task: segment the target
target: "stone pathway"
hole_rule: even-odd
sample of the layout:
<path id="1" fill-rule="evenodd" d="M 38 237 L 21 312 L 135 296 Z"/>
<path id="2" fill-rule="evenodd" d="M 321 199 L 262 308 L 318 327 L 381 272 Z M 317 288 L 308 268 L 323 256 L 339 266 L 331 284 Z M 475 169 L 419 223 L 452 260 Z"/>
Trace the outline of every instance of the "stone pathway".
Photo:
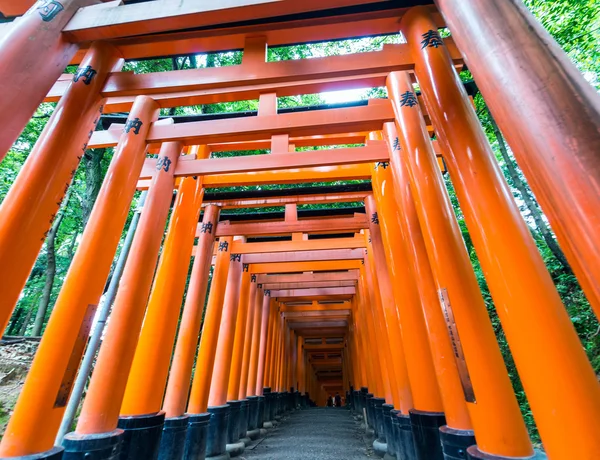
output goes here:
<path id="1" fill-rule="evenodd" d="M 296 411 L 287 416 L 274 428 L 270 429 L 266 437 L 258 442 L 247 447 L 240 459 L 255 460 L 364 460 L 368 458 L 374 458 L 372 451 L 368 450 L 364 441 L 359 425 L 355 422 L 347 409 L 339 408 L 309 408 Z"/>

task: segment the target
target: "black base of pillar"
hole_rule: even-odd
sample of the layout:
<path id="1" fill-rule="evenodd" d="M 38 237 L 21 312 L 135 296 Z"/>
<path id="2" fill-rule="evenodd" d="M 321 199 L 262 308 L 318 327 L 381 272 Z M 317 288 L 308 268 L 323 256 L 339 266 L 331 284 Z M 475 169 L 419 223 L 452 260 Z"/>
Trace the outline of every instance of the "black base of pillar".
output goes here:
<path id="1" fill-rule="evenodd" d="M 393 405 L 389 404 L 383 404 L 382 408 L 383 414 L 383 418 L 384 430 L 387 446 L 387 453 L 392 456 L 395 456 L 396 451 L 395 446 L 395 438 L 392 423 L 392 418 Z"/>
<path id="2" fill-rule="evenodd" d="M 463 460 L 467 458 L 467 448 L 476 444 L 474 433 L 472 430 L 462 430 L 454 429 L 445 425 L 439 428 L 444 460 Z"/>
<path id="3" fill-rule="evenodd" d="M 373 400 L 374 396 L 371 392 L 366 394 L 365 404 L 367 416 L 367 421 L 366 419 L 367 426 L 374 430 L 375 430 L 376 426 L 376 417 L 374 409 L 374 402 Z"/>
<path id="4" fill-rule="evenodd" d="M 404 460 L 417 460 L 416 452 L 415 450 L 410 418 L 408 415 L 398 414 L 397 417 L 399 423 L 398 424 L 397 451 L 397 458 Z"/>
<path id="5" fill-rule="evenodd" d="M 476 445 L 474 445 L 467 448 L 467 453 L 466 460 L 512 460 L 511 457 L 498 456 L 484 453 L 479 450 Z M 519 460 L 547 460 L 547 455 L 541 452 L 537 451 L 532 456 L 528 457 L 519 457 Z"/>
<path id="6" fill-rule="evenodd" d="M 157 414 L 149 415 L 120 417 L 117 426 L 124 431 L 121 444 L 121 453 L 119 457 L 120 460 L 157 460 L 165 417 L 165 413 L 161 411 Z"/>
<path id="7" fill-rule="evenodd" d="M 204 460 L 206 455 L 209 423 L 212 415 L 208 413 L 194 414 L 190 414 L 189 416 L 184 448 L 183 460 Z"/>
<path id="8" fill-rule="evenodd" d="M 230 410 L 230 406 L 226 404 L 225 405 L 219 406 L 209 407 L 207 411 L 211 414 L 208 429 L 206 455 L 208 457 L 217 457 L 226 454 L 226 449 L 228 430 L 228 426 Z"/>
<path id="9" fill-rule="evenodd" d="M 183 458 L 186 436 L 188 427 L 189 417 L 187 414 L 179 417 L 174 417 L 165 419 L 163 429 L 162 437 L 160 443 L 158 460 L 180 460 Z"/>
<path id="10" fill-rule="evenodd" d="M 259 400 L 257 396 L 248 396 L 247 399 L 248 403 L 247 410 L 247 431 L 252 431 L 258 429 L 258 424 Z"/>
<path id="11" fill-rule="evenodd" d="M 385 434 L 384 430 L 383 411 L 382 407 L 385 402 L 385 398 L 373 398 L 373 402 L 375 419 L 375 432 L 379 443 L 385 444 L 386 442 Z"/>
<path id="12" fill-rule="evenodd" d="M 266 401 L 265 403 L 266 398 L 263 396 L 258 396 L 257 411 L 256 416 L 255 414 L 256 429 L 261 429 L 263 426 L 265 414 L 265 407 Z"/>
<path id="13" fill-rule="evenodd" d="M 230 454 L 231 457 L 239 456 L 245 450 L 245 444 L 241 442 L 239 437 L 241 412 L 242 401 L 235 400 L 226 402 L 230 406 L 227 427 L 227 433 L 226 452 Z"/>
<path id="14" fill-rule="evenodd" d="M 50 450 L 41 453 L 15 457 L 10 457 L 11 460 L 61 460 L 63 457 L 63 451 L 64 451 L 63 447 L 55 446 Z"/>
<path id="15" fill-rule="evenodd" d="M 87 435 L 83 435 L 73 432 L 66 435 L 63 440 L 64 451 L 62 457 L 63 460 L 118 460 L 120 457 L 123 434 L 123 430 L 117 429 L 111 432 L 106 433 Z M 38 457 L 41 458 L 54 458 L 52 457 Z"/>
<path id="16" fill-rule="evenodd" d="M 264 409 L 262 422 L 263 424 L 272 420 L 273 420 L 272 415 L 274 403 L 273 398 L 274 394 L 271 391 L 271 387 L 263 387 L 263 397 L 265 398 L 264 403 Z M 260 424 L 259 427 L 263 427 Z"/>
<path id="17" fill-rule="evenodd" d="M 422 411 L 411 409 L 409 412 L 416 454 L 418 460 L 444 460 L 443 452 L 441 445 L 439 428 L 446 423 L 444 413 Z"/>
<path id="18" fill-rule="evenodd" d="M 248 430 L 249 416 L 249 400 L 244 398 L 241 402 L 240 410 L 239 427 L 239 439 L 244 439 Z"/>

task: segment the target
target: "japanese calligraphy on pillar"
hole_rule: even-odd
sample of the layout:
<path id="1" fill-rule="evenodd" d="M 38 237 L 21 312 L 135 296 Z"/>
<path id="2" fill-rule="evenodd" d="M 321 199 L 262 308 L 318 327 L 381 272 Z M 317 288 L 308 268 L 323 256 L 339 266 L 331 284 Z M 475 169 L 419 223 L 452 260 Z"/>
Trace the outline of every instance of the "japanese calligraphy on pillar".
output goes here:
<path id="1" fill-rule="evenodd" d="M 230 257 L 230 261 L 234 261 L 241 262 L 241 254 L 231 254 Z"/>
<path id="2" fill-rule="evenodd" d="M 423 39 L 421 42 L 422 46 L 421 50 L 427 47 L 432 47 L 437 48 L 443 45 L 443 41 L 438 32 L 434 30 L 428 30 L 426 33 L 422 34 Z"/>
<path id="3" fill-rule="evenodd" d="M 219 243 L 218 250 L 220 252 L 224 251 L 228 251 L 229 244 L 227 241 L 223 241 Z"/>
<path id="4" fill-rule="evenodd" d="M 77 82 L 82 80 L 85 85 L 90 85 L 94 77 L 98 72 L 90 66 L 86 66 L 84 67 L 79 67 L 76 72 L 73 78 L 73 82 Z"/>
<path id="5" fill-rule="evenodd" d="M 208 222 L 206 223 L 202 223 L 201 226 L 201 233 L 205 233 L 212 234 L 213 224 L 212 222 Z"/>
<path id="6" fill-rule="evenodd" d="M 171 164 L 172 164 L 172 160 L 165 156 L 160 156 L 157 159 L 156 168 L 159 172 L 162 168 L 165 172 L 168 172 Z"/>
<path id="7" fill-rule="evenodd" d="M 124 129 L 124 133 L 129 133 L 133 128 L 135 136 L 136 135 L 138 135 L 141 127 L 144 123 L 137 117 L 132 120 L 127 119 Z"/>
<path id="8" fill-rule="evenodd" d="M 452 345 L 463 390 L 466 401 L 472 403 L 476 402 L 473 386 L 471 380 L 458 333 L 453 314 L 452 308 L 446 287 L 438 290 L 438 292 L 442 309 L 447 326 Z"/>
<path id="9" fill-rule="evenodd" d="M 407 92 L 402 93 L 400 97 L 400 105 L 403 106 L 407 106 L 411 108 L 417 105 L 418 105 L 417 97 L 416 96 L 414 92 L 410 91 L 405 91 Z"/>
<path id="10" fill-rule="evenodd" d="M 58 14 L 64 10 L 64 6 L 57 0 L 43 0 L 37 8 L 41 17 L 44 22 L 49 22 L 53 20 Z"/>

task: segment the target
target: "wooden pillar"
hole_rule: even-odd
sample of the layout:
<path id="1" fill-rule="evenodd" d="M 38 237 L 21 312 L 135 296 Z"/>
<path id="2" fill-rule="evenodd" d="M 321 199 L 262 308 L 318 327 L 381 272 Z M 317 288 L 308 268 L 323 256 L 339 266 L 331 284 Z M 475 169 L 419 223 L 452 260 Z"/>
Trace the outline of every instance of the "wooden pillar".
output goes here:
<path id="1" fill-rule="evenodd" d="M 238 318 L 238 308 L 240 301 L 240 295 L 242 280 L 243 265 L 241 261 L 241 254 L 231 254 L 231 260 L 229 273 L 222 311 L 221 321 L 218 333 L 218 340 L 215 352 L 215 359 L 213 369 L 208 402 L 209 407 L 221 406 L 227 403 L 228 387 L 235 336 L 236 322 Z M 245 237 L 235 237 L 234 241 L 238 240 L 245 241 Z M 235 400 L 237 396 L 237 392 L 233 399 Z"/>
<path id="2" fill-rule="evenodd" d="M 453 347 L 448 332 L 448 327 L 441 309 L 417 213 L 410 186 L 408 167 L 401 157 L 399 144 L 396 148 L 398 136 L 394 123 L 386 123 L 383 128 L 390 151 L 390 162 L 392 179 L 394 183 L 393 191 L 399 208 L 398 214 L 402 239 L 406 248 L 406 260 L 412 268 L 413 279 L 416 283 L 424 316 L 441 396 L 443 403 L 447 425 L 457 430 L 471 430 L 472 426 L 465 398 Z M 389 178 L 385 177 L 385 183 L 389 183 Z M 385 186 L 382 180 L 381 187 Z"/>
<path id="3" fill-rule="evenodd" d="M 149 300 L 147 310 L 129 377 L 121 411 L 122 415 L 140 415 L 157 412 L 161 409 L 181 308 L 194 240 L 204 192 L 201 180 L 188 177 L 180 182 L 174 209 L 170 222 Z M 204 148 L 204 156 L 208 155 L 208 149 Z"/>
<path id="4" fill-rule="evenodd" d="M 205 413 L 208 407 L 209 394 L 214 364 L 223 304 L 230 265 L 231 246 L 233 241 L 232 237 L 221 237 L 218 242 L 217 259 L 213 275 L 210 292 L 202 329 L 196 367 L 196 371 L 194 375 L 187 412 L 191 414 Z"/>
<path id="5" fill-rule="evenodd" d="M 55 305 L 54 309 L 0 446 L 0 455 L 5 457 L 29 455 L 43 452 L 52 448 L 69 396 L 79 362 L 86 344 L 92 323 L 128 213 L 145 157 L 146 137 L 152 121 L 158 117 L 158 105 L 148 96 L 138 96 L 135 101 L 93 210 Z"/>
<path id="6" fill-rule="evenodd" d="M 62 32 L 63 29 L 80 7 L 90 4 L 89 0 L 62 0 L 49 2 L 37 2 L 23 15 L 9 25 L 0 42 L 0 91 L 2 95 L 0 106 L 0 161 L 3 159 L 51 88 L 61 75 L 79 48 L 78 44 L 70 42 Z M 85 72 L 91 62 L 84 60 L 77 72 Z M 99 72 L 106 72 L 106 68 L 102 69 L 93 66 L 89 69 Z M 95 76 L 103 82 L 106 75 Z M 97 94 L 97 90 L 92 89 L 91 93 Z M 84 141 L 76 143 L 77 148 Z M 80 111 L 84 106 L 78 106 Z"/>
<path id="7" fill-rule="evenodd" d="M 122 275 L 110 318 L 97 359 L 78 422 L 76 432 L 80 434 L 107 433 L 117 428 L 119 413 L 136 347 L 157 262 L 174 189 L 174 171 L 183 146 L 178 142 L 169 142 L 162 145 L 159 155 L 159 164 L 151 182 L 136 234 Z"/>
<path id="8" fill-rule="evenodd" d="M 467 402 L 479 448 L 491 454 L 518 457 L 529 457 L 533 451 L 521 415 L 471 263 L 432 147 L 420 109 L 406 102 L 404 106 L 395 103 L 401 157 L 408 165 L 411 186 L 424 236 L 425 244 L 436 282 L 436 287 L 455 347 L 458 351 L 458 363 L 463 373 L 463 384 L 467 390 Z M 397 101 L 401 94 L 412 90 L 407 75 L 394 72 L 388 78 L 389 95 L 393 101 Z"/>
<path id="9" fill-rule="evenodd" d="M 592 152 L 600 152 L 600 105 L 597 93 L 561 48 L 521 2 L 512 2 L 435 0 L 450 30 L 492 113 L 503 132 L 519 165 L 549 220 L 558 240 L 596 313 L 600 318 L 600 221 L 597 216 L 600 205 L 600 160 Z"/>
<path id="10" fill-rule="evenodd" d="M 445 158 L 468 227 L 517 368 L 543 440 L 551 455 L 586 456 L 600 447 L 597 434 L 600 430 L 600 388 L 595 374 L 529 230 L 506 182 L 444 46 L 422 46 L 422 38 L 435 26 L 429 14 L 417 9 L 404 16 L 401 25 L 415 59 L 415 72 L 445 153 Z M 565 436 L 564 420 L 578 420 L 569 426 L 569 437 L 576 447 L 566 447 L 560 438 Z M 599 173 L 600 162 L 593 160 Z"/>
<path id="11" fill-rule="evenodd" d="M 263 297 L 261 321 L 260 344 L 258 354 L 258 361 L 255 392 L 256 395 L 262 395 L 263 389 L 265 364 L 267 341 L 267 332 L 270 316 L 271 305 L 270 290 L 263 290 Z"/>
<path id="12" fill-rule="evenodd" d="M 248 374 L 246 388 L 246 395 L 251 396 L 258 396 L 262 394 L 262 388 L 257 388 L 257 381 L 260 349 L 263 342 L 262 327 L 263 321 L 267 325 L 268 317 L 268 307 L 265 315 L 267 316 L 263 318 L 263 301 L 264 293 L 262 288 L 262 284 L 257 284 L 256 295 L 253 307 L 255 311 L 253 320 L 252 333 L 252 339 L 249 362 L 248 369 Z"/>
<path id="13" fill-rule="evenodd" d="M 244 330 L 242 335 L 238 337 L 238 330 L 236 326 L 236 342 L 234 346 L 234 353 L 240 353 L 241 357 L 239 375 L 239 381 L 237 384 L 233 375 L 233 360 L 232 363 L 232 376 L 230 379 L 230 385 L 228 399 L 230 400 L 237 399 L 241 400 L 250 395 L 247 391 L 247 387 L 251 355 L 252 348 L 256 339 L 253 335 L 254 321 L 258 309 L 256 304 L 257 292 L 257 274 L 243 273 L 249 279 L 248 294 L 245 301 L 246 307 L 240 298 L 239 316 L 242 316 L 244 307 L 246 310 Z M 234 397 L 234 390 L 237 385 L 237 396 Z M 243 270 L 247 271 L 247 265 L 245 265 Z"/>
<path id="14" fill-rule="evenodd" d="M 215 237 L 214 235 L 219 217 L 219 208 L 213 205 L 209 205 L 204 208 L 204 214 L 201 226 L 188 289 L 181 319 L 180 327 L 174 352 L 163 405 L 167 417 L 178 417 L 185 413 L 189 393 L 191 376 L 198 342 L 202 318 L 206 301 L 206 294 L 213 253 Z M 133 382 L 130 376 L 131 386 L 131 399 L 126 399 L 127 404 L 123 404 L 122 413 L 126 414 L 132 411 L 139 414 L 139 409 L 135 409 L 136 400 Z"/>
<path id="15" fill-rule="evenodd" d="M 92 69 L 72 81 L 59 102 L 5 198 L 0 206 L 0 324 L 0 334 L 4 331 L 66 192 L 86 149 L 87 143 L 100 117 L 104 100 L 100 93 L 110 72 L 120 70 L 124 62 L 117 50 L 109 44 L 94 43 L 83 59 L 80 69 Z M 28 96 L 28 91 L 8 89 L 6 85 L 23 84 L 23 79 L 12 73 L 12 75 L 0 78 L 0 86 L 3 92 L 2 104 L 9 104 L 1 113 L 0 117 L 14 118 L 14 101 L 10 102 L 11 98 Z M 0 61 L 20 65 L 30 61 L 30 55 L 8 57 L 2 51 Z M 32 22 L 39 26 L 40 13 L 36 11 L 19 20 L 19 24 Z M 0 154 L 4 154 L 14 140 L 5 119 L 1 132 L 11 138 L 4 150 L 0 145 Z M 26 115 L 26 120 L 17 127 L 16 138 L 41 100 L 36 101 L 35 106 Z M 0 51 L 9 45 L 5 38 L 0 44 Z M 0 75 L 9 70 L 10 65 L 0 67 Z M 28 43 L 33 46 L 41 45 L 33 42 L 27 37 Z M 47 94 L 45 90 L 41 98 Z"/>

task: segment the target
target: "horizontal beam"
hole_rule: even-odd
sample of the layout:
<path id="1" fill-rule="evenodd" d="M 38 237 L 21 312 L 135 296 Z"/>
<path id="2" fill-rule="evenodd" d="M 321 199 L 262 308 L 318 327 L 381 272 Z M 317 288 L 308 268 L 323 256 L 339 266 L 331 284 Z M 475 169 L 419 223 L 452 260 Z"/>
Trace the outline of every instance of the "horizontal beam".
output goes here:
<path id="1" fill-rule="evenodd" d="M 318 204 L 352 202 L 357 202 L 362 201 L 371 192 L 365 191 L 360 192 L 341 192 L 333 194 L 323 195 L 304 195 L 280 196 L 261 198 L 218 199 L 212 199 L 204 202 L 203 205 L 213 204 L 223 209 L 266 207 L 282 206 L 286 204 Z"/>
<path id="2" fill-rule="evenodd" d="M 307 351 L 320 351 L 324 352 L 331 351 L 339 351 L 345 348 L 345 344 L 306 344 L 306 342 L 303 346 L 303 349 Z"/>
<path id="3" fill-rule="evenodd" d="M 249 268 L 250 273 L 262 274 L 269 273 L 297 273 L 313 271 L 315 272 L 359 269 L 361 266 L 361 261 L 349 260 L 351 261 L 328 261 L 306 262 L 269 263 L 259 264 L 252 264 Z"/>
<path id="4" fill-rule="evenodd" d="M 244 21 L 249 21 L 288 15 L 304 13 L 362 4 L 375 3 L 381 0 L 331 0 L 324 2 L 317 0 L 305 0 L 301 2 L 295 2 L 276 0 L 222 0 L 217 2 L 191 1 L 154 0 L 150 6 L 146 3 L 114 6 L 110 8 L 95 9 L 90 7 L 80 9 L 63 30 L 71 40 L 79 42 L 140 35 L 144 35 L 213 26 Z"/>
<path id="5" fill-rule="evenodd" d="M 348 281 L 322 281 L 312 282 L 290 283 L 264 283 L 262 288 L 271 290 L 288 289 L 322 288 L 343 287 L 351 287 L 356 285 L 356 281 L 350 280 Z M 327 310 L 324 305 L 318 305 L 318 308 L 311 307 L 310 311 Z"/>
<path id="6" fill-rule="evenodd" d="M 177 163 L 174 173 L 176 177 L 189 176 L 204 176 L 210 174 L 246 173 L 251 172 L 283 170 L 297 168 L 327 166 L 381 162 L 389 161 L 389 153 L 387 145 L 384 141 L 369 141 L 368 145 L 364 147 L 344 148 L 293 153 L 264 154 L 260 155 L 182 161 Z M 156 171 L 156 159 L 146 159 L 141 175 L 142 180 L 151 178 Z"/>
<path id="7" fill-rule="evenodd" d="M 318 288 L 296 289 L 272 290 L 271 295 L 272 298 L 285 297 L 287 298 L 296 297 L 326 296 L 349 295 L 353 295 L 357 292 L 354 287 L 338 287 L 334 288 Z M 324 312 L 317 312 L 318 315 Z"/>
<path id="8" fill-rule="evenodd" d="M 263 35 L 271 46 L 351 38 L 352 37 L 386 34 L 394 34 L 398 32 L 398 22 L 405 9 L 394 8 L 381 11 L 360 11 L 354 14 L 337 15 L 324 18 L 306 17 L 284 22 L 270 21 L 258 21 L 254 24 L 244 23 L 227 27 L 221 26 L 216 29 L 203 28 L 176 32 L 115 39 L 110 41 L 126 59 L 134 59 L 175 55 L 183 55 L 242 49 L 247 39 Z M 71 63 L 79 63 L 85 54 L 87 43 L 84 43 Z M 432 9 L 434 19 L 439 28 L 445 25 L 437 10 Z"/>
<path id="9" fill-rule="evenodd" d="M 352 218 L 310 219 L 295 221 L 268 222 L 258 223 L 239 223 L 231 224 L 219 223 L 216 230 L 216 236 L 235 236 L 237 235 L 254 236 L 286 235 L 298 232 L 310 234 L 317 233 L 354 232 L 368 227 L 366 216 L 357 216 Z M 199 236 L 201 228 L 195 233 Z"/>
<path id="10" fill-rule="evenodd" d="M 296 334 L 297 335 L 310 338 L 317 337 L 344 337 L 347 332 L 347 328 L 338 328 L 324 327 L 322 328 L 309 328 L 303 329 L 299 328 L 295 330 Z"/>
<path id="11" fill-rule="evenodd" d="M 289 321 L 287 326 L 291 329 L 297 329 L 320 328 L 343 328 L 347 327 L 347 321 L 328 321 L 325 320 L 321 321 L 306 322 L 302 321 Z"/>
<path id="12" fill-rule="evenodd" d="M 258 275 L 257 280 L 258 283 L 291 283 L 312 282 L 335 281 L 358 280 L 359 276 L 358 271 L 351 270 L 346 272 L 318 273 L 308 273 L 283 275 L 271 274 L 262 274 Z"/>
<path id="13" fill-rule="evenodd" d="M 153 144 L 171 141 L 178 141 L 188 145 L 198 145 L 218 142 L 235 142 L 249 140 L 260 140 L 272 135 L 283 134 L 295 136 L 342 133 L 354 131 L 371 131 L 382 130 L 383 123 L 395 120 L 391 104 L 386 100 L 374 100 L 369 105 L 354 107 L 281 114 L 268 116 L 238 118 L 233 122 L 229 119 L 206 121 L 200 121 L 169 125 L 153 123 L 147 136 L 147 143 Z M 94 132 L 88 144 L 88 148 L 112 147 L 117 144 L 122 131 L 109 130 Z"/>
<path id="14" fill-rule="evenodd" d="M 351 260 L 362 260 L 364 257 L 364 251 L 361 249 L 324 249 L 322 250 L 296 251 L 273 253 L 264 253 L 254 254 L 246 253 L 243 257 L 243 262 L 247 264 L 267 263 L 288 262 L 330 261 Z M 252 245 L 257 243 L 248 243 Z"/>
<path id="15" fill-rule="evenodd" d="M 366 247 L 363 236 L 356 238 L 337 238 L 299 241 L 287 241 L 265 242 L 251 243 L 233 242 L 230 252 L 233 254 L 257 254 L 302 251 L 319 251 L 337 249 L 356 249 Z"/>

